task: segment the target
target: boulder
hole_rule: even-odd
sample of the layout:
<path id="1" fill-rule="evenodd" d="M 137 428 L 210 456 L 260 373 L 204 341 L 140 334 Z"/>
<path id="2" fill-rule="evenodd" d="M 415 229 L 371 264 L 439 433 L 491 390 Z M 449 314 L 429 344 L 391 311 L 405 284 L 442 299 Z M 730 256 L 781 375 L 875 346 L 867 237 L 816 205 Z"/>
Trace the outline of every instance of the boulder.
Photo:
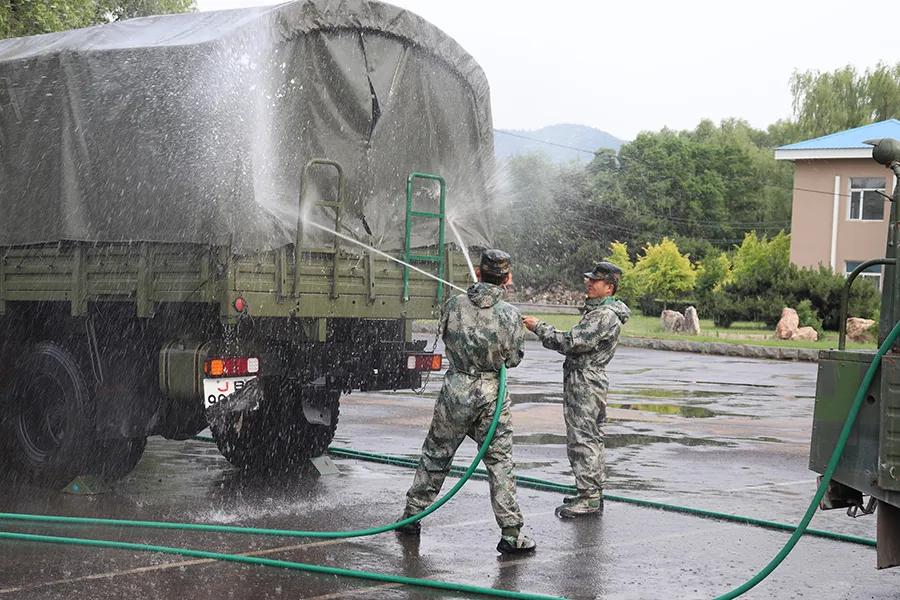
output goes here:
<path id="1" fill-rule="evenodd" d="M 665 332 L 683 332 L 685 318 L 680 312 L 669 310 L 664 310 L 661 315 L 661 323 Z"/>
<path id="2" fill-rule="evenodd" d="M 692 335 L 700 335 L 701 331 L 699 317 L 696 308 L 692 306 L 688 306 L 685 310 L 684 317 L 683 331 L 687 334 Z"/>
<path id="3" fill-rule="evenodd" d="M 847 318 L 846 329 L 847 337 L 851 340 L 857 342 L 867 342 L 874 341 L 874 335 L 868 330 L 875 324 L 874 320 L 853 317 Z"/>
<path id="4" fill-rule="evenodd" d="M 807 327 L 801 327 L 794 331 L 793 335 L 790 339 L 794 340 L 811 341 L 818 341 L 818 333 L 814 328 L 806 326 Z"/>
<path id="5" fill-rule="evenodd" d="M 776 326 L 775 333 L 777 338 L 784 340 L 794 339 L 793 337 L 799 326 L 799 317 L 796 311 L 791 308 L 785 307 L 782 312 L 781 318 Z"/>

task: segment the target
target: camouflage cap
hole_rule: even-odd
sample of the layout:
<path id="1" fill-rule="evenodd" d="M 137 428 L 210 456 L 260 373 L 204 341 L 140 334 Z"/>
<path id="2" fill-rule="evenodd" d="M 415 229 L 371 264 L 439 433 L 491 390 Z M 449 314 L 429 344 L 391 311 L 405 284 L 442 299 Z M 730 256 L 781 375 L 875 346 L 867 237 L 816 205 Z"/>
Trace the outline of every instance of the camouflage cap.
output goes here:
<path id="1" fill-rule="evenodd" d="M 583 274 L 586 278 L 605 281 L 616 284 L 618 283 L 623 273 L 621 269 L 612 263 L 604 261 L 596 264 L 592 270 Z"/>
<path id="2" fill-rule="evenodd" d="M 482 272 L 497 276 L 503 276 L 510 273 L 510 264 L 511 258 L 509 254 L 499 249 L 485 249 L 482 253 L 479 267 Z"/>

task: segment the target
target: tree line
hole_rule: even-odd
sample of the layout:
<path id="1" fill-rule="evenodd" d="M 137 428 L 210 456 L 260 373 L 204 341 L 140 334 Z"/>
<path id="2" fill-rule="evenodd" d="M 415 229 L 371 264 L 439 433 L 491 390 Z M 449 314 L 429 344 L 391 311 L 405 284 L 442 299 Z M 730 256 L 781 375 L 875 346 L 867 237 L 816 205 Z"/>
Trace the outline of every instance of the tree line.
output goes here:
<path id="1" fill-rule="evenodd" d="M 510 250 L 517 259 L 517 283 L 540 287 L 560 281 L 576 286 L 586 265 L 612 254 L 633 262 L 671 243 L 697 267 L 698 277 L 734 259 L 750 233 L 766 241 L 779 240 L 777 246 L 788 252 L 784 240 L 789 233 L 794 165 L 773 159 L 776 147 L 886 119 L 900 118 L 900 62 L 893 66 L 881 64 L 861 72 L 850 66 L 830 72 L 795 72 L 790 83 L 794 110 L 792 118 L 778 121 L 762 131 L 737 118 L 716 123 L 704 119 L 692 130 L 643 132 L 616 152 L 601 149 L 588 165 L 554 165 L 538 155 L 514 157 L 505 164 L 504 205 L 497 225 L 497 244 Z M 792 290 L 784 294 L 802 296 L 802 290 Z"/>

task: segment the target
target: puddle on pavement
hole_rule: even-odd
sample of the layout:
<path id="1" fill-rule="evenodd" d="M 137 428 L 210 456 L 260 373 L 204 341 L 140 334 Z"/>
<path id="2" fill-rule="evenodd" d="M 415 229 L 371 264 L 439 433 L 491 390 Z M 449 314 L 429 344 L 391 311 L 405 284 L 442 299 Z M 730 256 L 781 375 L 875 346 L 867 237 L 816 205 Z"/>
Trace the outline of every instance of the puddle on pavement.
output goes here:
<path id="1" fill-rule="evenodd" d="M 726 386 L 730 387 L 734 386 L 741 387 L 768 388 L 773 388 L 780 387 L 776 384 L 747 383 L 712 381 L 703 381 L 699 380 L 694 383 L 701 384 Z"/>
<path id="2" fill-rule="evenodd" d="M 512 404 L 537 403 L 548 403 L 561 404 L 563 400 L 561 395 L 534 393 L 510 393 L 509 396 Z"/>
<path id="3" fill-rule="evenodd" d="M 605 434 L 604 439 L 606 449 L 613 449 L 634 446 L 643 446 L 655 443 L 675 443 L 691 447 L 700 446 L 716 446 L 720 447 L 733 446 L 732 443 L 702 438 L 697 438 L 682 436 L 670 437 L 655 435 L 629 433 L 627 434 Z M 514 435 L 514 444 L 533 445 L 566 445 L 566 435 L 547 433 L 536 433 L 532 434 Z"/>
<path id="4" fill-rule="evenodd" d="M 616 408 L 628 410 L 633 410 L 649 412 L 666 415 L 675 415 L 690 418 L 709 418 L 721 414 L 699 406 L 683 406 L 671 404 L 631 404 L 609 403 L 609 408 Z"/>
<path id="5" fill-rule="evenodd" d="M 682 399 L 693 398 L 725 398 L 734 395 L 733 393 L 718 391 L 697 390 L 683 389 L 657 388 L 624 388 L 610 391 L 610 395 L 636 396 L 646 398 Z"/>

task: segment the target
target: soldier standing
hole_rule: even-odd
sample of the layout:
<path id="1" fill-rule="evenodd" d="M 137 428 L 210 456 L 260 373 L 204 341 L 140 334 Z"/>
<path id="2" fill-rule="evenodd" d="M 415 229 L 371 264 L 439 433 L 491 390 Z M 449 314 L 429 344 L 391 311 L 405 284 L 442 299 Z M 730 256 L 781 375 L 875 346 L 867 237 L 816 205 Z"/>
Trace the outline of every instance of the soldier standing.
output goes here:
<path id="1" fill-rule="evenodd" d="M 564 498 L 564 505 L 557 508 L 556 515 L 562 518 L 572 518 L 598 513 L 603 508 L 603 485 L 605 480 L 603 451 L 604 445 L 601 425 L 606 417 L 608 380 L 605 369 L 615 352 L 621 327 L 627 320 L 631 313 L 624 303 L 614 298 L 623 271 L 610 262 L 599 262 L 591 272 L 583 273 L 587 294 L 581 320 L 568 332 L 557 331 L 554 327 L 531 316 L 523 317 L 524 325 L 536 334 L 544 346 L 565 355 L 564 370 L 564 412 L 567 434 L 567 453 L 576 481 L 577 495 Z"/>
<path id="2" fill-rule="evenodd" d="M 493 418 L 499 391 L 499 371 L 502 365 L 511 368 L 519 364 L 524 354 L 524 330 L 518 310 L 502 300 L 503 286 L 512 282 L 509 254 L 490 248 L 483 252 L 477 274 L 478 282 L 471 286 L 465 295 L 457 295 L 447 302 L 440 325 L 449 365 L 434 411 L 433 419 L 425 441 L 413 483 L 408 492 L 404 518 L 417 514 L 433 503 L 450 469 L 455 452 L 467 435 L 480 445 L 484 440 Z M 535 551 L 536 543 L 522 532 L 523 517 L 517 502 L 512 452 L 513 438 L 509 398 L 507 393 L 495 433 L 483 460 L 488 472 L 492 507 L 502 534 L 496 550 L 506 554 L 527 553 Z M 400 533 L 419 534 L 420 522 L 399 528 Z"/>

